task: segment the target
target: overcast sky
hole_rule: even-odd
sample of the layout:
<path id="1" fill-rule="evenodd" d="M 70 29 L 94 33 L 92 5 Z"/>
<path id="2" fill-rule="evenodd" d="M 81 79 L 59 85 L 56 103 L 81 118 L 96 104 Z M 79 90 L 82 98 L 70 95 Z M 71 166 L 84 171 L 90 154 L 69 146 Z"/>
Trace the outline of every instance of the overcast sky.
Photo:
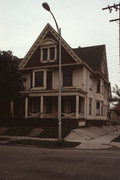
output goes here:
<path id="1" fill-rule="evenodd" d="M 45 0 L 47 1 L 39 0 L 0 0 L 0 50 L 12 50 L 13 54 L 21 58 L 25 56 L 27 52 L 43 29 L 48 22 L 56 29 L 54 21 L 51 15 L 46 11 L 42 7 L 42 3 L 45 2 L 49 3 L 51 10 L 54 14 L 57 20 L 62 32 L 62 36 L 69 45 L 73 48 L 80 46 L 83 47 L 104 44 L 106 45 L 108 66 L 109 74 L 109 78 L 112 85 L 118 84 L 120 87 L 120 79 L 119 56 L 119 27 L 118 22 L 108 22 L 112 19 L 118 18 L 118 11 L 113 10 L 111 14 L 108 10 L 102 11 L 102 8 L 106 7 L 115 3 L 119 3 L 119 0 Z"/>

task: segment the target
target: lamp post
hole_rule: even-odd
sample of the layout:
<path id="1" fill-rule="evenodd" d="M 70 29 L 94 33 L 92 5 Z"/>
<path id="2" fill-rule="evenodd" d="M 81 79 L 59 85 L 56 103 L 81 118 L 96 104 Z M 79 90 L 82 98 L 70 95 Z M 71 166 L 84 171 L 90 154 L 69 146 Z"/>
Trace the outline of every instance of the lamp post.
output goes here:
<path id="1" fill-rule="evenodd" d="M 60 140 L 62 138 L 62 134 L 61 121 L 61 28 L 59 28 L 58 24 L 52 12 L 48 3 L 44 2 L 45 3 L 42 3 L 43 8 L 49 12 L 50 12 L 55 22 L 56 26 L 59 36 L 59 86 L 58 101 L 58 139 Z"/>

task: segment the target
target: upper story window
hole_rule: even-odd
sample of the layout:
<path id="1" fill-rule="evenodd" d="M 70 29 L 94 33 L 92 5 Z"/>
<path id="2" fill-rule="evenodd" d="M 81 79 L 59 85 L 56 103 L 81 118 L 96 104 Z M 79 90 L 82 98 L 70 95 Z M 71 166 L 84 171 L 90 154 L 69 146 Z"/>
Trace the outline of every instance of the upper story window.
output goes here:
<path id="1" fill-rule="evenodd" d="M 57 51 L 56 46 L 49 46 L 45 47 L 42 47 L 41 50 L 41 60 L 40 58 L 41 62 L 45 63 L 50 62 L 54 62 L 57 58 Z"/>
<path id="2" fill-rule="evenodd" d="M 92 90 L 93 82 L 91 81 L 93 81 L 91 76 L 89 76 L 89 83 L 88 81 L 89 85 L 89 90 Z"/>
<path id="3" fill-rule="evenodd" d="M 63 72 L 63 86 L 68 87 L 68 86 L 72 86 L 73 84 L 73 73 L 71 69 L 64 69 Z"/>
<path id="4" fill-rule="evenodd" d="M 37 71 L 39 72 L 35 72 L 35 84 L 34 82 L 35 87 L 43 87 L 44 85 L 44 72 L 42 71 Z"/>
<path id="5" fill-rule="evenodd" d="M 42 54 L 41 60 L 46 61 L 47 61 L 48 53 L 48 48 L 42 48 L 41 54 Z"/>
<path id="6" fill-rule="evenodd" d="M 45 69 L 43 70 L 34 70 L 31 74 L 31 88 L 35 88 L 46 89 L 52 89 L 53 83 L 52 84 L 53 80 L 52 82 L 53 78 L 53 74 L 52 71 L 48 71 Z"/>
<path id="7" fill-rule="evenodd" d="M 99 93 L 100 93 L 101 86 L 101 82 L 100 79 L 97 79 L 97 85 L 96 83 L 97 88 L 96 86 L 96 92 Z"/>
<path id="8" fill-rule="evenodd" d="M 39 70 L 37 70 L 35 71 L 33 71 L 31 75 L 31 87 L 34 88 L 45 88 L 46 84 L 45 77 L 46 79 L 46 71 L 44 70 L 45 71 L 41 70 L 38 71 Z"/>

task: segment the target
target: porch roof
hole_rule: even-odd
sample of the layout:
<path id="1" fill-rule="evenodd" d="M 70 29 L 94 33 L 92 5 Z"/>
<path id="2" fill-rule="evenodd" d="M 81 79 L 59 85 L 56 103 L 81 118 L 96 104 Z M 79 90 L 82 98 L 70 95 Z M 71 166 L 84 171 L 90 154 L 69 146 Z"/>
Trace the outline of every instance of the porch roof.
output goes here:
<path id="1" fill-rule="evenodd" d="M 41 95 L 44 96 L 58 96 L 59 91 L 58 90 L 54 90 L 53 89 L 49 90 L 30 90 L 22 91 L 19 93 L 30 96 L 32 95 L 35 96 Z M 88 92 L 81 90 L 83 89 L 77 88 L 62 88 L 62 96 L 70 96 L 79 95 L 84 97 L 87 93 Z"/>

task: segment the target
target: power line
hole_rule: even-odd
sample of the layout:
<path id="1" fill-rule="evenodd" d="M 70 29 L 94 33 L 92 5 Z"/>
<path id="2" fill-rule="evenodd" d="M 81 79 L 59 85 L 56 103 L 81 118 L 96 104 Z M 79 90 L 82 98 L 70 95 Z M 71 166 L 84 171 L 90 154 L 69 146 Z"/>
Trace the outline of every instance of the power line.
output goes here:
<path id="1" fill-rule="evenodd" d="M 114 4 L 111 6 L 108 5 L 107 7 L 101 9 L 104 10 L 109 10 L 109 11 L 111 14 L 114 8 L 115 11 L 119 11 L 119 17 L 115 19 L 110 20 L 110 22 L 114 22 L 118 21 L 119 25 L 119 69 L 120 67 L 120 3 L 116 4 Z"/>

